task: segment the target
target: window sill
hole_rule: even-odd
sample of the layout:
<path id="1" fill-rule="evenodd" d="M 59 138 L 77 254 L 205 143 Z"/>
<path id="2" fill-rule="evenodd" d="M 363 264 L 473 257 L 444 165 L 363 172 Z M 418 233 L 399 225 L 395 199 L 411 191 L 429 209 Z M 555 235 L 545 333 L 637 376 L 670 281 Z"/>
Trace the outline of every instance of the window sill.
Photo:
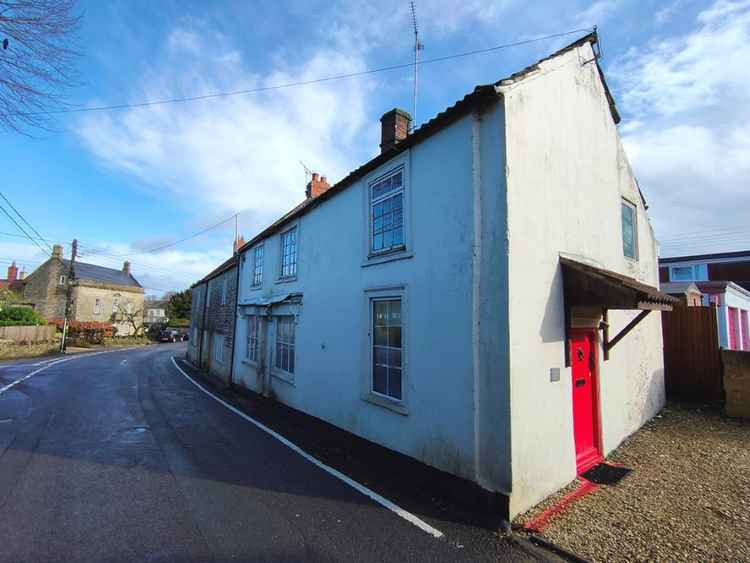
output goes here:
<path id="1" fill-rule="evenodd" d="M 379 254 L 370 254 L 367 258 L 361 265 L 363 268 L 379 264 L 395 261 L 414 258 L 414 253 L 403 249 L 395 251 Z"/>
<path id="2" fill-rule="evenodd" d="M 271 376 L 283 381 L 295 387 L 295 380 L 294 375 L 275 369 L 271 369 Z"/>
<path id="3" fill-rule="evenodd" d="M 376 394 L 372 392 L 366 392 L 361 397 L 364 401 L 372 404 L 392 411 L 404 416 L 408 416 L 409 412 L 408 409 L 402 400 L 391 399 L 387 397 Z"/>
<path id="4" fill-rule="evenodd" d="M 276 284 L 280 284 L 292 282 L 297 281 L 297 276 L 295 275 L 293 276 L 285 277 L 276 279 L 275 282 Z"/>
<path id="5" fill-rule="evenodd" d="M 262 283 L 257 285 L 252 285 L 247 288 L 251 291 L 257 291 L 262 289 L 263 287 Z"/>
<path id="6" fill-rule="evenodd" d="M 251 367 L 257 367 L 258 365 L 258 363 L 254 361 L 247 359 L 242 359 L 241 362 L 242 364 L 247 365 Z"/>

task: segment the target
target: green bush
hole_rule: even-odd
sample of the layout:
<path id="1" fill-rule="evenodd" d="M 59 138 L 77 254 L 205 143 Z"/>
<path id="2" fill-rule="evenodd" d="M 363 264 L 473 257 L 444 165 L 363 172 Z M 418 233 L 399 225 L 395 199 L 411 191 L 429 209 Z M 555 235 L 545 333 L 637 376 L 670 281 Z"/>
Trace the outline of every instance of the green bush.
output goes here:
<path id="1" fill-rule="evenodd" d="M 0 312 L 0 326 L 35 326 L 46 325 L 47 321 L 34 310 L 27 307 L 5 307 Z"/>

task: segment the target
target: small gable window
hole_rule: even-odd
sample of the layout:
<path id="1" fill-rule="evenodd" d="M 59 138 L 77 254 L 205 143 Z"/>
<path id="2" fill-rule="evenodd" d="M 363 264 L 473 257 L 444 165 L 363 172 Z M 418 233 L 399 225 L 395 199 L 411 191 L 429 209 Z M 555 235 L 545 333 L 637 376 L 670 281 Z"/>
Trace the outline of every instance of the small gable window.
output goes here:
<path id="1" fill-rule="evenodd" d="M 623 252 L 626 257 L 637 261 L 637 218 L 636 207 L 628 201 L 623 199 L 621 203 L 622 237 L 623 247 Z"/>

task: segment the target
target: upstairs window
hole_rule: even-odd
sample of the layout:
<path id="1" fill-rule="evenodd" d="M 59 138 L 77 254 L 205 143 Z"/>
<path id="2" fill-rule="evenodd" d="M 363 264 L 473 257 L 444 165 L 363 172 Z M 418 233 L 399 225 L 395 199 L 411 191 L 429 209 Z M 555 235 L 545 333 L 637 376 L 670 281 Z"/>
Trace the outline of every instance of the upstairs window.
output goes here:
<path id="1" fill-rule="evenodd" d="M 623 199 L 621 205 L 622 230 L 623 250 L 625 256 L 630 259 L 637 260 L 637 215 L 635 205 Z"/>
<path id="2" fill-rule="evenodd" d="M 707 281 L 708 277 L 707 264 L 696 264 L 698 265 L 680 266 L 676 266 L 670 267 L 670 281 Z"/>
<path id="3" fill-rule="evenodd" d="M 264 249 L 263 245 L 262 245 L 255 248 L 253 252 L 253 265 L 251 285 L 257 287 L 262 285 L 263 273 L 263 263 Z"/>
<path id="4" fill-rule="evenodd" d="M 404 195 L 403 176 L 403 168 L 384 178 L 377 181 L 370 185 L 370 200 L 371 232 L 370 251 L 375 254 L 405 247 L 404 246 L 403 219 L 403 199 Z"/>
<path id="5" fill-rule="evenodd" d="M 93 312 L 94 315 L 98 315 L 101 314 L 101 299 L 97 298 L 96 298 L 94 303 Z"/>
<path id="6" fill-rule="evenodd" d="M 115 313 L 119 312 L 118 301 L 118 297 L 114 297 L 113 302 L 112 308 L 112 312 Z"/>
<path id="7" fill-rule="evenodd" d="M 297 270 L 297 228 L 295 227 L 281 235 L 281 267 L 280 278 L 290 278 L 296 276 Z"/>
<path id="8" fill-rule="evenodd" d="M 58 281 L 58 285 L 62 286 L 65 285 L 66 278 L 65 275 L 60 275 Z"/>

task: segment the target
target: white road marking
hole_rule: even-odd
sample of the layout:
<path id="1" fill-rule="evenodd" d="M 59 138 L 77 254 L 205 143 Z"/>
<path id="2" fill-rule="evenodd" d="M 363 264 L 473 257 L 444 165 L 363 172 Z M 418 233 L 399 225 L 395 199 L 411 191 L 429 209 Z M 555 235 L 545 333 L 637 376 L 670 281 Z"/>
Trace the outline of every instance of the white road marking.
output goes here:
<path id="1" fill-rule="evenodd" d="M 443 538 L 444 534 L 415 515 L 409 512 L 382 496 L 337 470 L 323 463 L 278 433 L 229 404 L 206 389 L 197 382 L 180 367 L 172 356 L 172 363 L 184 376 L 200 390 L 220 403 L 225 407 L 270 435 L 307 460 L 371 499 L 427 533 L 437 538 Z"/>
<path id="2" fill-rule="evenodd" d="M 97 355 L 135 349 L 131 347 L 129 348 L 125 348 L 113 350 L 107 350 L 91 353 L 79 354 L 67 357 L 39 362 L 35 364 L 20 364 L 35 366 L 40 364 L 44 364 L 43 366 L 12 382 L 1 388 L 0 389 L 0 395 L 18 384 L 47 369 L 52 366 L 72 360 L 84 357 L 89 357 Z"/>

